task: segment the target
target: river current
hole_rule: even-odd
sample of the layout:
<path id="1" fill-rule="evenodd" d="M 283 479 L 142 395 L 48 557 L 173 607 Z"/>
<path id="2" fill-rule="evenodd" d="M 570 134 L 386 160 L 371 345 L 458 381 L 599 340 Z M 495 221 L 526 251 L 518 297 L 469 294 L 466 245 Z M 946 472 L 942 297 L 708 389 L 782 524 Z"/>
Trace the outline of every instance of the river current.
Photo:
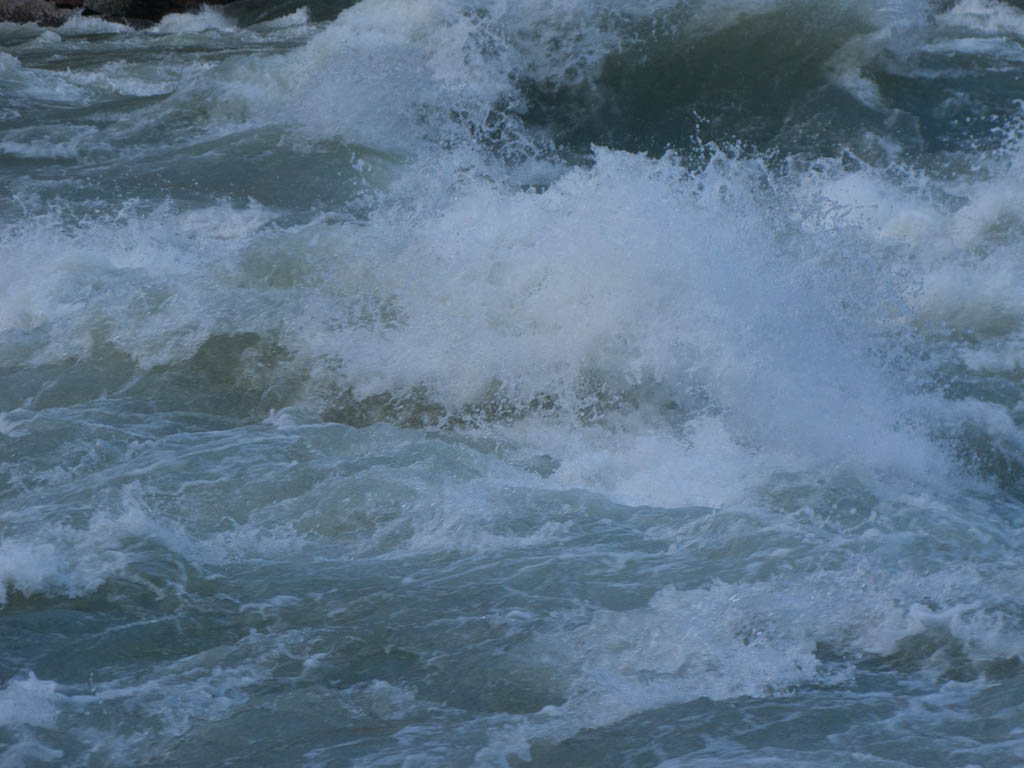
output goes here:
<path id="1" fill-rule="evenodd" d="M 1024 756 L 1024 8 L 996 0 L 360 0 L 241 0 L 139 29 L 81 16 L 53 29 L 0 23 L 0 766 L 396 766 L 1016 768 Z"/>

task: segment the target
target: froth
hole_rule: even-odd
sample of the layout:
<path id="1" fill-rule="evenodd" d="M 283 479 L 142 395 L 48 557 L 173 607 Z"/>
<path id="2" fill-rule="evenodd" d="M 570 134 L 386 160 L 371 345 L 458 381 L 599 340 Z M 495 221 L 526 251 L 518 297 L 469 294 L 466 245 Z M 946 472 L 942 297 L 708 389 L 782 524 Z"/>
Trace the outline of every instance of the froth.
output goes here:
<path id="1" fill-rule="evenodd" d="M 90 519 L 85 529 L 55 523 L 47 528 L 44 535 L 27 531 L 21 535 L 11 534 L 0 545 L 0 608 L 11 593 L 15 592 L 28 597 L 41 593 L 79 596 L 95 590 L 108 579 L 123 573 L 132 561 L 132 556 L 121 547 L 124 542 L 149 527 L 151 523 L 140 506 L 129 499 L 128 508 L 118 515 L 100 511 Z M 45 516 L 45 510 L 37 510 L 37 514 Z"/>
<path id="2" fill-rule="evenodd" d="M 858 249 L 878 247 L 858 229 L 803 215 L 794 228 L 789 207 L 806 202 L 755 162 L 720 155 L 699 172 L 690 172 L 670 157 L 660 160 L 597 149 L 593 168 L 572 170 L 542 192 L 471 177 L 442 188 L 429 207 L 405 208 L 403 185 L 396 186 L 397 204 L 383 207 L 366 221 L 334 224 L 318 220 L 283 232 L 267 226 L 274 214 L 257 206 L 176 211 L 168 206 L 60 233 L 43 220 L 7 232 L 15 256 L 0 318 L 7 329 L 48 327 L 47 345 L 33 353 L 38 361 L 88 353 L 97 343 L 114 344 L 145 368 L 187 360 L 213 335 L 253 333 L 288 350 L 290 370 L 307 377 L 306 397 L 343 408 L 371 400 L 422 402 L 444 418 L 470 424 L 548 412 L 586 421 L 618 409 L 680 425 L 701 413 L 721 422 L 737 443 L 830 462 L 850 461 L 922 474 L 935 470 L 936 454 L 915 424 L 926 406 L 891 380 L 884 363 L 900 357 L 902 277 L 883 260 L 864 261 Z M 418 187 L 446 177 L 414 165 L 403 183 Z M 63 253 L 42 272 L 33 266 L 42 254 Z M 766 200 L 758 191 L 768 184 L 777 190 Z"/>
<path id="3" fill-rule="evenodd" d="M 344 328 L 322 341 L 353 362 L 341 371 L 357 398 L 424 386 L 452 412 L 481 401 L 506 402 L 511 412 L 551 397 L 556 407 L 582 414 L 641 400 L 687 411 L 708 398 L 737 437 L 836 460 L 848 457 L 925 468 L 929 449 L 913 432 L 895 429 L 908 405 L 871 357 L 876 344 L 890 342 L 874 320 L 899 306 L 886 266 L 868 268 L 855 256 L 858 243 L 841 231 L 826 234 L 833 251 L 827 263 L 814 252 L 815 240 L 795 241 L 754 195 L 760 173 L 758 165 L 720 158 L 694 177 L 668 159 L 658 162 L 624 153 L 597 151 L 594 169 L 572 171 L 544 192 L 509 192 L 489 184 L 471 183 L 443 210 L 416 225 L 396 245 L 391 213 L 352 230 L 347 239 L 357 258 L 339 264 L 338 286 L 360 263 L 358 289 L 393 306 L 394 322 Z M 387 260 L 388 271 L 373 267 Z"/>
<path id="4" fill-rule="evenodd" d="M 472 123 L 482 126 L 494 101 L 514 96 L 507 79 L 509 66 L 501 57 L 511 55 L 500 40 L 492 40 L 497 55 L 484 56 L 486 31 L 452 2 L 419 3 L 413 8 L 381 0 L 354 6 L 302 48 L 280 59 L 256 64 L 242 63 L 227 74 L 230 79 L 221 97 L 225 105 L 241 103 L 260 120 L 284 120 L 297 126 L 300 132 L 318 138 L 336 137 L 386 151 L 411 151 L 420 147 L 423 140 L 443 140 L 453 113 L 464 112 Z"/>
<path id="5" fill-rule="evenodd" d="M 598 453 L 561 446 L 558 476 L 565 482 L 596 483 L 618 498 L 668 505 L 723 503 L 729 496 L 711 487 L 747 487 L 736 479 L 810 462 L 854 465 L 926 478 L 947 475 L 948 463 L 929 434 L 945 406 L 914 388 L 921 370 L 908 351 L 922 326 L 968 328 L 998 336 L 1017 320 L 1011 244 L 1021 225 L 1012 204 L 1020 190 L 1013 173 L 994 173 L 987 182 L 944 183 L 916 174 L 827 159 L 779 172 L 760 158 L 704 148 L 702 158 L 660 158 L 594 148 L 590 164 L 568 170 L 554 156 L 521 174 L 522 165 L 489 160 L 477 150 L 488 143 L 527 146 L 532 140 L 519 124 L 518 76 L 569 78 L 566 62 L 542 56 L 523 16 L 508 7 L 474 15 L 465 4 L 437 0 L 400 14 L 389 2 L 359 3 L 299 49 L 260 62 L 239 58 L 221 65 L 208 105 L 223 117 L 286 122 L 316 138 L 345 137 L 409 154 L 386 188 L 372 190 L 377 209 L 365 217 L 313 214 L 303 225 L 275 225 L 281 213 L 255 203 L 198 207 L 126 205 L 121 211 L 64 226 L 60 210 L 9 227 L 2 233 L 10 254 L 0 326 L 32 339 L 1 351 L 14 361 L 51 362 L 113 346 L 144 370 L 190 361 L 212 340 L 253 338 L 230 375 L 252 389 L 273 385 L 275 366 L 290 369 L 287 402 L 310 401 L 329 417 L 360 424 L 388 418 L 410 424 L 487 425 L 530 418 L 649 433 L 615 458 L 630 470 L 608 472 Z M 624 27 L 619 10 L 601 5 L 607 21 L 578 52 L 583 70 L 601 60 Z M 878 23 L 901 24 L 922 9 L 913 5 L 856 7 Z M 973 366 L 1018 359 L 1009 340 L 1004 354 L 968 349 Z M 675 495 L 662 443 L 678 445 Z M 113 70 L 73 81 L 82 89 L 125 74 Z M 19 77 L 28 76 L 9 55 L 0 62 Z M 536 169 L 544 185 L 521 186 Z M 770 4 L 752 3 L 743 12 L 768 12 Z M 144 95 L 137 82 L 114 89 Z M 497 134 L 481 139 L 489 120 Z"/>
<path id="6" fill-rule="evenodd" d="M 236 29 L 235 25 L 218 10 L 205 5 L 198 13 L 174 13 L 166 15 L 153 27 L 147 31 L 157 34 L 181 34 L 198 33 L 212 31 L 230 31 Z"/>
<path id="7" fill-rule="evenodd" d="M 63 697 L 57 693 L 57 683 L 46 680 L 40 680 L 30 672 L 26 677 L 12 678 L 0 691 L 0 727 L 9 728 L 20 725 L 54 728 L 58 712 L 58 704 Z"/>
<path id="8" fill-rule="evenodd" d="M 132 30 L 129 26 L 105 20 L 98 16 L 86 16 L 77 11 L 71 14 L 59 29 L 61 34 L 66 37 L 77 36 L 83 36 L 100 34 L 127 33 Z"/>
<path id="9" fill-rule="evenodd" d="M 979 32 L 995 35 L 1011 35 L 1018 38 L 1024 38 L 1024 12 L 1010 4 L 996 0 L 960 0 L 938 17 L 942 23 L 952 26 L 963 26 Z"/>
<path id="10" fill-rule="evenodd" d="M 1019 646 L 1007 615 L 982 610 L 966 596 L 985 579 L 967 568 L 956 574 L 906 577 L 854 569 L 757 583 L 716 583 L 696 590 L 666 586 L 655 593 L 646 607 L 630 611 L 596 610 L 584 620 L 576 616 L 563 616 L 568 628 L 539 635 L 518 651 L 548 666 L 565 692 L 565 703 L 549 706 L 517 723 L 490 732 L 490 744 L 480 755 L 492 758 L 525 748 L 541 739 L 561 742 L 584 730 L 604 727 L 635 714 L 702 698 L 716 700 L 787 695 L 806 687 L 846 686 L 859 674 L 858 664 L 869 657 L 922 668 L 926 675 L 938 678 L 960 662 L 954 649 L 962 649 L 979 671 L 993 658 L 1009 658 Z M 951 608 L 937 612 L 915 601 L 925 594 L 951 598 Z"/>
<path id="11" fill-rule="evenodd" d="M 518 163 L 553 149 L 543 134 L 524 130 L 521 120 L 530 107 L 522 89 L 533 84 L 545 89 L 595 88 L 609 56 L 622 53 L 637 41 L 671 36 L 679 47 L 743 24 L 756 24 L 779 13 L 811 17 L 809 33 L 835 36 L 837 46 L 852 33 L 837 30 L 836 20 L 851 20 L 865 34 L 851 40 L 830 65 L 836 81 L 878 107 L 877 87 L 860 68 L 899 42 L 898 32 L 920 26 L 926 16 L 926 3 L 837 2 L 822 9 L 799 0 L 748 0 L 736 3 L 649 1 L 629 5 L 611 0 L 590 4 L 538 2 L 483 5 L 462 0 L 429 0 L 411 9 L 388 0 L 367 0 L 349 8 L 301 49 L 265 62 L 239 62 L 227 69 L 218 101 L 226 112 L 242 109 L 256 120 L 288 123 L 301 135 L 321 139 L 336 137 L 386 151 L 417 153 L 438 145 L 481 145 Z"/>

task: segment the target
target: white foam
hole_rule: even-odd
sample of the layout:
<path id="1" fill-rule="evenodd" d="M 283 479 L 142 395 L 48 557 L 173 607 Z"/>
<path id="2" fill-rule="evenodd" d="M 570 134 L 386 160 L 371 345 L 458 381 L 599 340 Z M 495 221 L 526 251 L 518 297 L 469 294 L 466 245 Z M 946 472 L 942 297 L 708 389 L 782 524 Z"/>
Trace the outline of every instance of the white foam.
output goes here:
<path id="1" fill-rule="evenodd" d="M 32 48 L 45 47 L 56 45 L 62 42 L 62 38 L 59 33 L 51 29 L 45 29 L 27 45 Z"/>
<path id="2" fill-rule="evenodd" d="M 83 70 L 67 72 L 67 78 L 77 85 L 85 86 L 130 96 L 152 96 L 172 93 L 178 85 L 177 81 L 187 76 L 187 71 L 171 74 L 159 68 L 152 69 L 138 62 L 115 61 L 106 63 L 97 70 L 87 71 Z"/>
<path id="3" fill-rule="evenodd" d="M 0 412 L 0 435 L 7 437 L 15 437 L 22 433 L 20 429 L 22 425 L 21 420 L 12 419 L 10 412 Z"/>
<path id="4" fill-rule="evenodd" d="M 11 88 L 20 95 L 43 102 L 74 103 L 82 100 L 83 91 L 67 81 L 63 74 L 36 68 L 25 68 L 17 57 L 0 50 L 0 74 L 5 82 L 5 87 Z"/>
<path id="5" fill-rule="evenodd" d="M 1014 618 L 999 611 L 987 611 L 962 596 L 975 592 L 987 577 L 969 568 L 934 575 L 884 573 L 865 566 L 757 583 L 716 583 L 696 589 L 663 588 L 653 595 L 647 607 L 630 611 L 596 610 L 583 621 L 572 615 L 564 617 L 568 628 L 535 637 L 517 650 L 551 671 L 566 697 L 565 704 L 548 706 L 535 715 L 490 731 L 490 744 L 476 756 L 482 763 L 510 752 L 528 754 L 529 744 L 539 739 L 561 742 L 585 729 L 605 727 L 637 713 L 705 697 L 718 700 L 785 695 L 806 685 L 845 685 L 855 674 L 852 660 L 822 661 L 819 643 L 867 654 L 896 654 L 903 643 L 923 633 L 947 633 L 961 643 L 973 662 L 1012 657 L 1022 648 Z M 946 671 L 950 660 L 940 652 L 921 662 L 937 678 Z M 915 601 L 924 599 L 947 599 L 949 607 L 938 611 Z"/>
<path id="6" fill-rule="evenodd" d="M 403 13 L 387 2 L 360 3 L 299 49 L 261 63 L 242 58 L 219 67 L 214 112 L 242 105 L 241 119 L 281 120 L 320 136 L 343 136 L 417 154 L 381 199 L 388 201 L 365 221 L 315 220 L 304 226 L 272 230 L 273 212 L 254 203 L 240 209 L 226 203 L 190 210 L 132 208 L 64 230 L 43 217 L 5 232 L 9 280 L 0 289 L 0 329 L 52 328 L 36 362 L 89 353 L 96 341 L 109 341 L 146 367 L 188 359 L 210 335 L 252 331 L 285 346 L 308 383 L 304 395 L 316 408 L 350 390 L 355 398 L 422 394 L 454 416 L 487 420 L 489 410 L 519 416 L 545 402 L 576 425 L 588 414 L 638 403 L 632 425 L 596 428 L 632 432 L 618 449 L 600 440 L 559 445 L 557 482 L 597 488 L 622 500 L 663 505 L 730 504 L 765 472 L 809 462 L 855 465 L 922 478 L 945 475 L 943 457 L 927 436 L 937 402 L 913 395 L 879 360 L 900 358 L 902 338 L 919 320 L 997 329 L 1016 319 L 1016 266 L 999 241 L 1022 227 L 1012 204 L 1020 192 L 1015 168 L 956 189 L 918 175 L 846 170 L 837 160 L 786 176 L 769 174 L 758 162 L 720 155 L 694 174 L 674 162 L 596 149 L 593 168 L 547 168 L 554 180 L 543 192 L 508 183 L 476 153 L 440 145 L 453 108 L 467 108 L 479 125 L 497 101 L 517 98 L 509 74 L 560 63 L 531 59 L 528 43 L 494 34 L 501 26 L 471 15 L 458 2 L 437 0 Z M 127 75 L 117 69 L 75 87 L 92 87 Z M 671 410 L 673 425 L 644 432 Z M 985 258 L 981 268 L 961 258 L 966 251 Z M 8 56 L 1 64 L 22 75 L 18 61 Z"/>
<path id="7" fill-rule="evenodd" d="M 93 591 L 109 578 L 121 572 L 131 561 L 131 556 L 120 549 L 121 541 L 132 534 L 133 515 L 129 513 L 115 518 L 101 513 L 91 519 L 86 530 L 55 524 L 46 528 L 44 536 L 26 535 L 10 535 L 0 542 L 0 607 L 6 602 L 9 593 L 13 591 L 28 597 L 40 593 L 52 593 L 79 596 Z"/>
<path id="8" fill-rule="evenodd" d="M 845 44 L 832 56 L 827 65 L 831 82 L 838 87 L 847 91 L 864 105 L 876 110 L 884 109 L 884 102 L 878 85 L 863 71 L 865 65 L 877 57 L 885 47 L 888 35 L 885 31 L 869 35 L 862 35 L 854 37 Z"/>
<path id="9" fill-rule="evenodd" d="M 146 30 L 151 34 L 169 34 L 174 35 L 195 34 L 213 31 L 220 32 L 233 31 L 237 29 L 236 25 L 217 8 L 203 5 L 197 13 L 173 13 L 165 15 L 158 23 Z"/>
<path id="10" fill-rule="evenodd" d="M 4 300 L 0 315 L 0 328 L 32 328 L 43 322 L 64 323 L 63 330 L 52 338 L 53 345 L 42 357 L 88 354 L 94 342 L 89 338 L 97 323 L 114 321 L 118 343 L 144 366 L 187 358 L 225 317 L 218 320 L 205 310 L 227 286 L 216 279 L 216 263 L 223 257 L 215 243 L 258 227 L 267 218 L 257 206 L 252 212 L 235 214 L 230 204 L 217 205 L 218 216 L 186 211 L 179 219 L 165 208 L 141 214 L 129 203 L 113 221 L 84 221 L 76 231 L 61 232 L 46 215 L 35 219 L 33 225 L 11 231 L 7 234 L 8 280 L 1 290 Z M 131 292 L 142 304 L 126 303 L 122 300 Z M 91 273 L 97 280 L 82 284 L 80 277 Z M 235 242 L 233 250 L 245 243 Z"/>
<path id="11" fill-rule="evenodd" d="M 66 37 L 111 34 L 121 34 L 133 32 L 131 27 L 116 22 L 108 21 L 98 16 L 84 16 L 77 10 L 59 27 L 61 34 Z"/>
<path id="12" fill-rule="evenodd" d="M 310 24 L 310 15 L 308 7 L 303 6 L 297 9 L 293 12 L 261 23 L 255 26 L 260 30 L 269 29 L 286 29 Z"/>
<path id="13" fill-rule="evenodd" d="M 694 506 L 720 507 L 738 503 L 764 482 L 768 474 L 788 464 L 786 457 L 775 454 L 769 462 L 738 442 L 721 419 L 706 416 L 693 419 L 677 433 L 653 429 L 641 430 L 608 430 L 597 427 L 583 427 L 563 435 L 548 434 L 544 426 L 527 423 L 509 432 L 520 441 L 548 451 L 555 445 L 559 464 L 550 481 L 563 487 L 595 489 L 618 503 L 661 507 Z"/>
<path id="14" fill-rule="evenodd" d="M 38 762 L 51 763 L 63 757 L 63 751 L 45 746 L 32 738 L 24 735 L 24 726 L 51 729 L 55 728 L 60 704 L 64 698 L 57 690 L 56 682 L 39 680 L 30 672 L 24 678 L 12 678 L 0 691 L 0 726 L 20 736 L 12 743 L 8 743 L 0 755 L 0 768 L 19 768 L 23 765 Z"/>
<path id="15" fill-rule="evenodd" d="M 515 144 L 517 113 L 526 107 L 514 84 L 524 76 L 543 82 L 580 83 L 597 80 L 605 57 L 622 49 L 637 33 L 636 23 L 672 26 L 680 35 L 698 37 L 739 22 L 749 15 L 775 11 L 779 0 L 753 0 L 744 4 L 689 3 L 683 12 L 670 0 L 625 4 L 611 0 L 594 3 L 538 1 L 482 7 L 460 0 L 427 0 L 412 7 L 394 0 L 365 0 L 347 9 L 302 48 L 278 58 L 229 66 L 218 102 L 224 113 L 246 112 L 259 120 L 288 121 L 301 133 L 319 139 L 336 137 L 390 152 L 412 152 L 467 140 L 467 135 L 502 130 L 506 146 Z M 520 136 L 526 154 L 530 140 Z"/>
<path id="16" fill-rule="evenodd" d="M 490 185 L 475 184 L 396 244 L 391 215 L 350 233 L 333 282 L 363 294 L 393 297 L 403 322 L 392 328 L 348 327 L 315 340 L 320 349 L 345 349 L 354 367 L 344 370 L 359 397 L 425 384 L 452 409 L 487 396 L 523 403 L 540 394 L 553 393 L 565 407 L 586 408 L 594 393 L 579 389 L 589 377 L 599 383 L 607 397 L 621 396 L 634 387 L 661 388 L 664 398 L 685 401 L 687 386 L 707 389 L 740 440 L 770 441 L 781 451 L 809 452 L 832 461 L 851 457 L 884 465 L 928 467 L 926 442 L 891 427 L 905 407 L 864 356 L 880 302 L 894 301 L 871 275 L 844 274 L 843 294 L 829 295 L 836 285 L 827 280 L 817 289 L 810 268 L 776 252 L 762 233 L 772 226 L 760 217 L 741 163 L 730 166 L 724 178 L 713 168 L 692 181 L 667 162 L 657 163 L 625 154 L 599 151 L 594 170 L 571 172 L 544 193 L 507 193 Z M 862 305 L 854 315 L 836 311 L 850 299 Z M 373 265 L 386 261 L 395 268 L 381 274 Z M 823 267 L 837 276 L 844 268 L 835 263 Z M 713 189 L 727 189 L 733 199 L 714 196 Z"/>
<path id="17" fill-rule="evenodd" d="M 0 727 L 11 728 L 22 725 L 51 729 L 56 727 L 60 704 L 64 697 L 57 692 L 58 686 L 54 681 L 40 680 L 30 671 L 25 677 L 16 677 L 9 680 L 0 690 Z"/>
<path id="18" fill-rule="evenodd" d="M 937 328 L 967 332 L 980 339 L 1002 336 L 1016 328 L 1022 312 L 1016 287 L 1020 279 L 1014 244 L 1024 232 L 1024 223 L 1017 203 L 1024 195 L 1020 179 L 1020 150 L 1012 140 L 998 163 L 993 164 L 989 177 L 966 185 L 939 182 L 917 174 L 894 178 L 876 170 L 840 171 L 836 165 L 823 173 L 811 172 L 800 179 L 805 212 L 820 209 L 825 215 L 803 217 L 800 224 L 810 232 L 853 230 L 875 241 L 874 259 L 889 258 L 893 277 L 904 284 L 903 301 L 913 308 L 918 318 Z M 963 201 L 942 205 L 936 201 L 943 198 Z M 880 256 L 884 249 L 901 257 Z"/>
<path id="19" fill-rule="evenodd" d="M 1024 41 L 1024 11 L 1000 0 L 961 0 L 936 18 L 943 25 L 967 28 L 971 30 L 994 35 L 1011 35 Z"/>
<path id="20" fill-rule="evenodd" d="M 502 96 L 515 97 L 507 78 L 508 67 L 485 58 L 475 37 L 480 29 L 452 3 L 432 2 L 397 6 L 387 0 L 354 5 L 297 52 L 254 66 L 247 62 L 231 70 L 223 98 L 225 107 L 240 99 L 259 117 L 272 119 L 284 113 L 305 132 L 318 138 L 339 136 L 353 142 L 390 151 L 405 151 L 415 148 L 427 132 L 436 134 L 447 122 L 452 110 L 466 110 L 481 125 L 491 104 Z"/>
<path id="21" fill-rule="evenodd" d="M 27 159 L 76 159 L 86 144 L 91 151 L 103 147 L 103 143 L 94 141 L 99 134 L 99 130 L 94 126 L 61 124 L 44 128 L 38 127 L 8 130 L 0 134 L 0 154 Z"/>
<path id="22" fill-rule="evenodd" d="M 1022 655 L 1019 617 L 998 601 L 1021 592 L 1015 529 L 988 506 L 952 494 L 945 505 L 926 492 L 963 484 L 931 433 L 969 424 L 1014 448 L 1024 446 L 1010 407 L 914 391 L 928 371 L 906 340 L 942 327 L 986 336 L 960 356 L 977 371 L 1020 367 L 1019 167 L 995 168 L 985 182 L 846 168 L 838 161 L 780 173 L 722 152 L 696 172 L 676 162 L 595 148 L 592 165 L 568 171 L 551 162 L 543 186 L 524 188 L 515 173 L 462 147 L 448 109 L 464 110 L 471 125 L 485 125 L 493 104 L 516 98 L 515 77 L 589 78 L 622 39 L 610 4 L 528 2 L 490 9 L 516 21 L 491 25 L 456 2 L 367 2 L 347 11 L 308 45 L 265 62 L 241 55 L 182 87 L 218 120 L 279 123 L 316 138 L 342 137 L 408 153 L 407 164 L 365 219 L 323 214 L 293 227 L 263 205 L 130 205 L 67 222 L 82 209 L 56 203 L 46 212 L 25 196 L 26 216 L 3 229 L 0 322 L 6 364 L 56 363 L 113 346 L 147 369 L 189 361 L 211 337 L 255 332 L 305 384 L 298 405 L 271 413 L 262 423 L 139 442 L 111 471 L 90 476 L 103 497 L 72 522 L 44 503 L 70 488 L 76 467 L 55 466 L 54 489 L 39 486 L 6 511 L 0 554 L 0 598 L 84 595 L 138 574 L 139 557 L 165 559 L 241 584 L 240 625 L 269 627 L 166 665 L 138 665 L 73 700 L 74 707 L 120 707 L 144 718 L 163 745 L 264 704 L 278 712 L 322 683 L 340 704 L 377 722 L 407 721 L 382 750 L 423 744 L 427 729 L 468 726 L 479 764 L 500 764 L 542 738 L 555 742 L 661 706 L 700 698 L 737 699 L 846 684 L 858 654 L 904 654 L 919 636 L 939 636 L 975 663 Z M 528 601 L 511 651 L 542 670 L 559 702 L 529 714 L 450 712 L 414 687 L 376 679 L 338 691 L 335 649 L 301 614 L 311 596 L 281 585 L 274 561 L 417 558 L 418 563 L 505 562 L 483 554 L 577 547 L 571 556 L 588 558 L 590 511 L 623 523 L 594 546 L 595 567 L 629 578 L 630 608 L 614 608 L 552 580 L 544 583 L 578 608 L 561 615 Z M 371 396 L 451 416 L 452 432 L 322 424 L 323 410 Z M 51 729 L 61 723 L 62 689 L 29 676 L 0 689 L 0 724 Z M 60 75 L 86 99 L 101 91 L 146 97 L 162 77 L 119 67 Z M 747 15 L 806 6 L 752 1 L 686 4 L 706 30 L 745 22 Z M 839 62 L 847 87 L 872 100 L 868 63 L 899 46 L 891 35 Z M 26 410 L 0 414 L 0 436 L 19 442 L 42 428 Z M 940 653 L 920 660 L 912 681 L 939 679 L 948 669 Z M 236 374 L 259 392 L 268 360 L 252 355 Z M 166 36 L 223 30 L 204 21 L 171 19 Z M 574 51 L 536 55 L 568 30 L 586 38 Z M 28 745 L 4 761 L 58 760 L 61 755 Z M 1 54 L 0 68 L 22 86 L 35 74 Z M 106 508 L 106 490 L 130 477 L 140 480 Z M 132 735 L 119 759 L 138 763 L 143 736 Z M 848 655 L 842 662 L 823 661 L 819 640 Z M 982 564 L 951 564 L 952 553 L 975 552 Z M 69 729 L 72 738 L 97 743 L 108 735 Z M 267 572 L 269 587 L 247 581 L 252 568 Z M 608 543 L 618 532 L 640 552 Z M 416 587 L 423 571 L 411 571 L 402 586 Z M 283 631 L 293 612 L 302 628 Z M 164 507 L 144 503 L 151 489 Z"/>
<path id="23" fill-rule="evenodd" d="M 46 508 L 21 510 L 19 515 L 7 514 L 11 532 L 0 544 L 0 609 L 12 591 L 28 597 L 40 594 L 56 594 L 78 597 L 94 591 L 107 581 L 124 575 L 137 557 L 125 544 L 133 539 L 144 538 L 153 539 L 176 551 L 192 554 L 192 540 L 179 525 L 154 513 L 142 500 L 139 485 L 127 485 L 122 490 L 118 504 L 114 509 L 101 508 L 92 513 L 82 527 L 66 522 L 50 521 L 46 526 L 14 525 L 20 520 L 44 517 L 47 513 Z"/>
<path id="24" fill-rule="evenodd" d="M 245 208 L 237 208 L 226 205 L 210 208 L 196 209 L 182 213 L 178 219 L 178 225 L 187 236 L 202 236 L 220 240 L 235 240 L 253 235 L 274 218 L 273 212 L 251 200 Z"/>
<path id="25" fill-rule="evenodd" d="M 873 237 L 880 220 L 884 243 L 907 241 L 906 227 L 893 235 L 899 199 L 891 189 L 892 212 L 869 211 L 841 226 L 808 216 L 800 233 L 770 216 L 756 193 L 763 171 L 757 163 L 721 158 L 695 176 L 673 163 L 598 149 L 594 168 L 572 170 L 544 192 L 527 191 L 479 178 L 436 193 L 421 187 L 446 177 L 414 166 L 405 180 L 430 207 L 417 210 L 383 208 L 364 223 L 313 223 L 284 233 L 266 228 L 272 213 L 255 204 L 237 210 L 228 204 L 178 213 L 167 206 L 138 215 L 130 206 L 116 221 L 84 222 L 77 231 L 59 232 L 44 219 L 7 234 L 12 257 L 0 307 L 0 329 L 51 325 L 50 343 L 37 360 L 87 353 L 102 327 L 107 338 L 146 367 L 188 358 L 211 334 L 251 331 L 278 339 L 293 353 L 293 369 L 309 369 L 307 395 L 317 401 L 349 387 L 357 398 L 386 394 L 402 397 L 418 388 L 453 414 L 497 407 L 526 410 L 536 398 L 549 397 L 566 417 L 637 398 L 655 408 L 677 404 L 682 424 L 695 391 L 717 412 L 710 421 L 693 421 L 674 454 L 688 468 L 671 480 L 670 464 L 652 461 L 676 436 L 661 434 L 635 440 L 621 472 L 606 472 L 598 455 L 560 449 L 562 481 L 590 478 L 625 498 L 669 505 L 714 503 L 729 497 L 712 486 L 742 488 L 736 478 L 757 475 L 749 462 L 769 444 L 777 466 L 790 466 L 794 456 L 933 476 L 942 459 L 916 426 L 928 405 L 908 397 L 871 358 L 875 346 L 900 329 L 904 286 L 913 284 L 883 261 L 861 261 L 860 248 L 883 249 Z M 831 204 L 851 205 L 851 188 L 831 187 Z M 261 269 L 287 270 L 288 280 L 269 284 Z M 663 480 L 662 490 L 644 490 L 644 476 Z M 793 204 L 805 213 L 816 204 L 800 195 Z M 879 187 L 862 184 L 862 200 Z"/>

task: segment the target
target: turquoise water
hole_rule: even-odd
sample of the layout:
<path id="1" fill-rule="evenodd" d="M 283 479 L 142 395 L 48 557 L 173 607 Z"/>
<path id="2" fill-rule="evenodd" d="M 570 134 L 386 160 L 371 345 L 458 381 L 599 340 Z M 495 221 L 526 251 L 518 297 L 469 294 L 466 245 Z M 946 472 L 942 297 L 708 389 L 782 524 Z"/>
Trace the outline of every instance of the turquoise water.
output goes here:
<path id="1" fill-rule="evenodd" d="M 83 17 L 55 29 L 0 24 L 0 768 L 36 766 L 1012 766 L 1024 765 L 1024 384 L 1024 69 L 1024 10 L 1000 1 L 730 0 L 313 3 L 241 1 L 138 30 Z"/>

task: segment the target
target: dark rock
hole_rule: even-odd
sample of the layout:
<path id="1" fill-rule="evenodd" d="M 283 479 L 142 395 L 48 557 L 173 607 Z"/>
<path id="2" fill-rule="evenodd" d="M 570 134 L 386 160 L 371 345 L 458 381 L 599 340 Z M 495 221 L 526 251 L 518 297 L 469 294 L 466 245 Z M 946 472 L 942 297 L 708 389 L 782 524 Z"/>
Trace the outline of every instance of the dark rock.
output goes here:
<path id="1" fill-rule="evenodd" d="M 79 11 L 84 15 L 100 16 L 106 20 L 136 25 L 159 21 L 166 14 L 194 11 L 204 4 L 224 4 L 227 0 L 0 0 L 0 21 L 23 23 L 32 22 L 45 26 L 60 26 L 74 11 Z"/>
<path id="2" fill-rule="evenodd" d="M 125 18 L 129 16 L 127 12 L 129 8 L 129 4 L 127 0 L 83 0 L 65 0 L 78 2 L 84 9 L 82 14 L 91 15 L 99 15 L 109 19 L 114 18 Z"/>
<path id="3" fill-rule="evenodd" d="M 0 0 L 0 21 L 21 23 L 34 22 L 43 26 L 59 26 L 72 14 L 69 9 L 58 6 L 49 0 Z"/>
<path id="4" fill-rule="evenodd" d="M 158 21 L 165 15 L 172 13 L 179 13 L 197 10 L 202 4 L 213 5 L 225 3 L 229 0 L 179 0 L 84 0 L 84 5 L 87 13 L 92 13 L 108 19 L 124 18 L 131 20 L 140 20 L 154 22 Z"/>

